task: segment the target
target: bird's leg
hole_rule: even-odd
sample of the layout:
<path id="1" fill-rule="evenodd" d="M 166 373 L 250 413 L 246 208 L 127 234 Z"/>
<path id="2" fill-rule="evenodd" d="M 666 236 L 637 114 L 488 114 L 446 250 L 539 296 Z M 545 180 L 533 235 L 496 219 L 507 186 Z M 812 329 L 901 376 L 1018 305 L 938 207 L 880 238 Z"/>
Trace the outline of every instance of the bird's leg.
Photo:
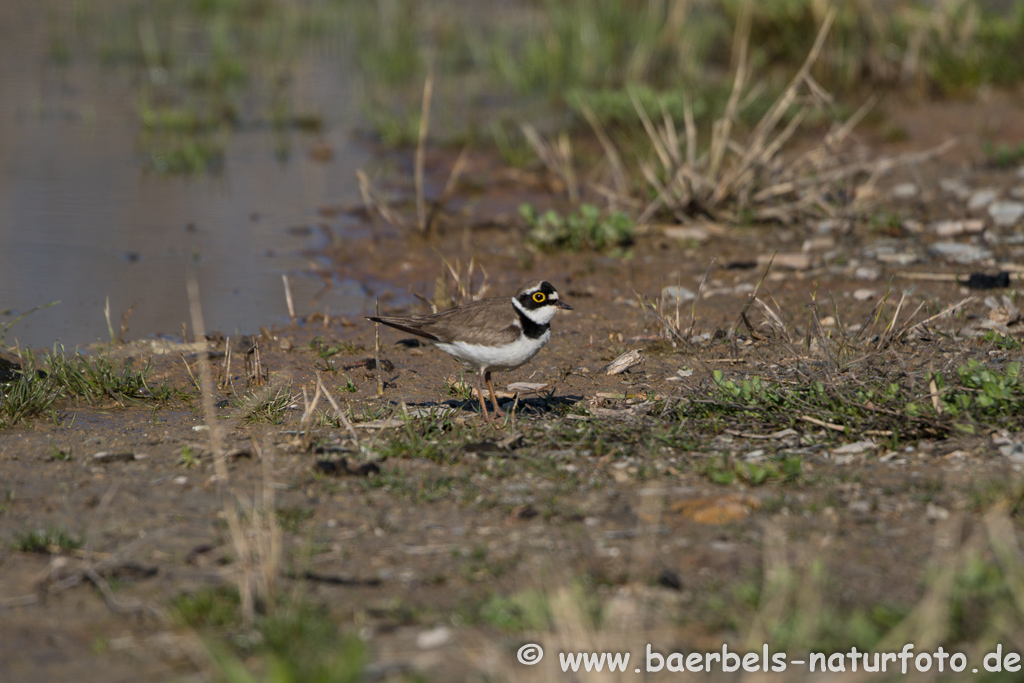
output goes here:
<path id="1" fill-rule="evenodd" d="M 489 389 L 492 400 L 495 415 L 499 417 L 503 417 L 504 413 L 500 407 L 491 382 L 491 373 L 488 371 L 484 373 L 484 378 Z"/>
<path id="2" fill-rule="evenodd" d="M 484 419 L 489 423 L 493 422 L 491 418 L 488 414 L 485 403 L 485 399 L 483 389 L 483 385 L 484 373 L 478 373 L 477 387 L 477 391 L 479 399 L 481 412 Z"/>

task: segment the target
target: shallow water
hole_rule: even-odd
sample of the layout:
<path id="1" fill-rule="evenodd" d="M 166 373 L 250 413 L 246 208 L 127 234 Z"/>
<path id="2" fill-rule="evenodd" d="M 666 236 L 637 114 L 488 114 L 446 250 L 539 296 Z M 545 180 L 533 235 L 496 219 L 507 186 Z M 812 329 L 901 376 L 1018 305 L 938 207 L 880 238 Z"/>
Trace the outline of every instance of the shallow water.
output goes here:
<path id="1" fill-rule="evenodd" d="M 139 125 L 129 76 L 78 58 L 66 66 L 54 66 L 48 57 L 47 11 L 30 2 L 11 2 L 0 9 L 0 329 L 26 310 L 57 300 L 61 304 L 33 313 L 11 327 L 5 343 L 47 347 L 58 340 L 71 347 L 109 338 L 103 309 L 108 296 L 115 334 L 123 313 L 133 306 L 127 340 L 162 333 L 179 335 L 189 316 L 185 275 L 192 266 L 200 282 L 207 328 L 234 335 L 288 319 L 281 274 L 290 274 L 298 315 L 328 308 L 332 315 L 359 312 L 367 303 L 362 289 L 355 281 L 342 281 L 325 294 L 321 278 L 310 276 L 304 251 L 313 248 L 324 223 L 336 234 L 345 233 L 344 215 L 327 219 L 318 216 L 318 208 L 359 203 L 355 170 L 367 163 L 370 151 L 353 140 L 351 133 L 358 120 L 358 82 L 338 56 L 314 55 L 303 56 L 294 68 L 293 99 L 324 116 L 324 130 L 318 135 L 290 133 L 290 158 L 284 164 L 276 159 L 270 130 L 243 128 L 232 136 L 220 175 L 182 179 L 145 171 L 138 145 Z M 324 143 L 331 147 L 334 158 L 325 162 L 311 159 L 310 146 Z"/>

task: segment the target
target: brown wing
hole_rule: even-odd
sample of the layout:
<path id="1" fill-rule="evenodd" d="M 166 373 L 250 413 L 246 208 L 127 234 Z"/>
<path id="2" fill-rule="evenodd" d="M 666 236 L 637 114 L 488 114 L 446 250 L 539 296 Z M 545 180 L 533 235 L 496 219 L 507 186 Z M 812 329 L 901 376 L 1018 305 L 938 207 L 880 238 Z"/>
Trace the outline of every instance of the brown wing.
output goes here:
<path id="1" fill-rule="evenodd" d="M 402 316 L 374 318 L 370 319 L 415 335 L 442 342 L 461 341 L 472 344 L 492 346 L 515 341 L 521 333 L 521 328 L 511 302 L 509 298 L 491 298 L 474 302 L 433 315 L 423 316 Z"/>
<path id="2" fill-rule="evenodd" d="M 425 323 L 421 321 L 425 316 L 408 316 L 404 317 L 368 317 L 368 319 L 374 322 L 383 324 L 420 337 L 424 337 L 433 341 L 441 341 L 434 335 L 422 328 L 425 324 L 429 325 L 429 321 Z"/>

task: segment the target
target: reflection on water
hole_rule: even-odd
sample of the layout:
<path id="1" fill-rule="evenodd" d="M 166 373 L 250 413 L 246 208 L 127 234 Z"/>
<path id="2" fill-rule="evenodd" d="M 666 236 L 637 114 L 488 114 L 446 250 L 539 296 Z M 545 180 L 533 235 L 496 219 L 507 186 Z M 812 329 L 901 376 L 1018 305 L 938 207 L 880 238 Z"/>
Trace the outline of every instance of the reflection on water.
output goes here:
<path id="1" fill-rule="evenodd" d="M 322 288 L 322 280 L 301 275 L 308 261 L 300 255 L 311 237 L 289 228 L 318 222 L 317 207 L 358 202 L 354 170 L 367 163 L 368 151 L 352 143 L 351 131 L 359 114 L 352 73 L 336 56 L 311 55 L 298 60 L 293 71 L 293 97 L 324 116 L 324 132 L 316 136 L 292 133 L 290 160 L 278 163 L 271 131 L 244 127 L 230 138 L 221 176 L 184 179 L 143 173 L 137 141 L 139 127 L 131 85 L 123 73 L 79 60 L 57 68 L 47 59 L 47 12 L 30 2 L 13 2 L 0 9 L 0 327 L 33 306 L 60 299 L 61 304 L 32 314 L 12 327 L 6 342 L 34 346 L 86 344 L 108 336 L 103 309 L 108 296 L 115 332 L 122 312 L 136 305 L 129 322 L 128 339 L 159 333 L 179 334 L 188 316 L 185 277 L 190 263 L 198 272 L 208 330 L 249 332 L 287 318 L 281 275 L 291 273 L 299 314 L 329 306 L 332 314 L 358 313 L 366 303 L 360 286 L 349 281 L 314 303 L 309 299 Z M 326 142 L 334 151 L 330 161 L 315 161 L 308 149 Z M 335 231 L 345 227 L 331 218 Z"/>

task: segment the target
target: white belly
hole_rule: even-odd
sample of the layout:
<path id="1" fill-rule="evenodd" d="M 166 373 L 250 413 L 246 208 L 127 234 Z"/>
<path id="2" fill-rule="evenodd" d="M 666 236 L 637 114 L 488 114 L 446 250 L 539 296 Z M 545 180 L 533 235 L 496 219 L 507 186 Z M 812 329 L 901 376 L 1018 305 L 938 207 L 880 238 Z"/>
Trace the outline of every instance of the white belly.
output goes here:
<path id="1" fill-rule="evenodd" d="M 462 342 L 436 343 L 437 347 L 458 359 L 466 365 L 478 371 L 493 371 L 497 372 L 511 370 L 519 367 L 534 357 L 550 339 L 550 329 L 537 339 L 530 339 L 524 336 L 511 344 L 503 346 L 487 346 Z"/>

